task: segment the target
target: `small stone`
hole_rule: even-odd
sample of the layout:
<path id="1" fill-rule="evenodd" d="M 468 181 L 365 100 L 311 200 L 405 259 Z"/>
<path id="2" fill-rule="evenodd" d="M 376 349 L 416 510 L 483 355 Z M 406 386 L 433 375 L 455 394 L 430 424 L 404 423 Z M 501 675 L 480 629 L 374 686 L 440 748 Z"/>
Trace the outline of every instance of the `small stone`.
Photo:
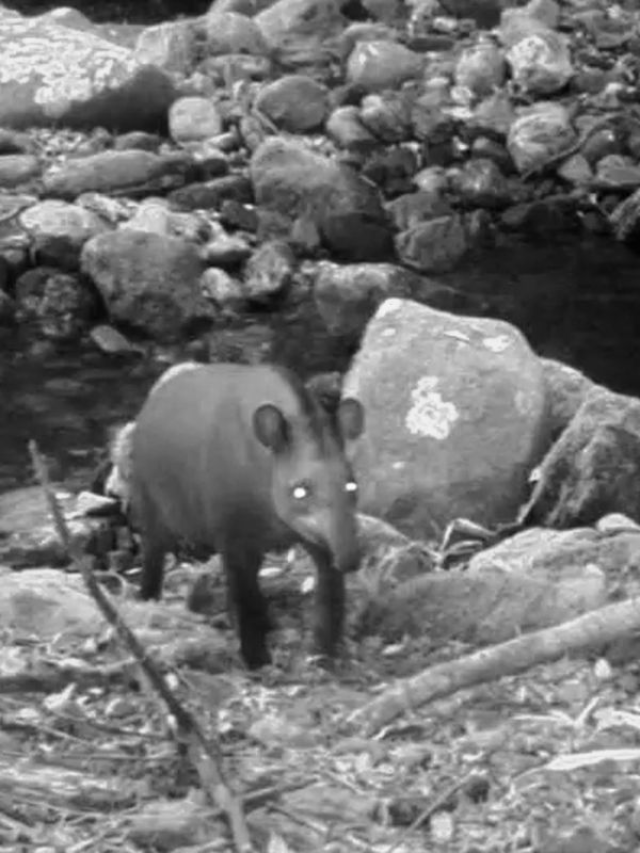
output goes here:
<path id="1" fill-rule="evenodd" d="M 217 305 L 223 308 L 236 308 L 246 299 L 246 295 L 241 283 L 232 278 L 225 270 L 213 267 L 209 267 L 203 274 L 201 280 L 201 284 L 203 291 L 207 298 Z"/>
<path id="2" fill-rule="evenodd" d="M 113 327 L 102 324 L 93 327 L 89 333 L 89 337 L 102 352 L 109 354 L 114 354 L 130 352 L 134 350 L 134 348 L 125 336 Z"/>
<path id="3" fill-rule="evenodd" d="M 593 177 L 593 173 L 587 159 L 580 153 L 576 153 L 560 164 L 557 171 L 559 176 L 569 183 L 575 186 L 585 186 L 589 185 Z"/>
<path id="4" fill-rule="evenodd" d="M 461 200 L 469 206 L 493 209 L 503 207 L 510 201 L 510 195 L 507 182 L 494 160 L 476 158 L 468 161 L 451 179 L 451 183 Z"/>
<path id="5" fill-rule="evenodd" d="M 565 87 L 574 74 L 567 38 L 549 29 L 548 31 L 535 33 L 520 40 L 508 51 L 506 57 L 511 67 L 514 82 L 526 93 L 536 96 L 552 95 Z"/>
<path id="6" fill-rule="evenodd" d="M 169 195 L 169 199 L 172 204 L 187 210 L 197 210 L 216 209 L 222 206 L 225 201 L 230 200 L 240 203 L 250 203 L 254 201 L 253 190 L 250 180 L 243 174 L 231 174 L 205 182 L 192 183 L 173 191 Z"/>
<path id="7" fill-rule="evenodd" d="M 255 107 L 267 116 L 278 128 L 293 133 L 304 133 L 316 130 L 322 126 L 328 113 L 328 88 L 305 75 L 285 75 L 263 87 L 256 98 Z"/>
<path id="8" fill-rule="evenodd" d="M 107 230 L 107 225 L 93 212 L 80 205 L 68 204 L 62 201 L 50 199 L 34 205 L 21 213 L 19 217 L 20 224 L 31 235 L 33 247 L 41 263 L 51 263 L 63 268 L 78 269 L 80 252 L 85 242 L 92 237 Z"/>
<path id="9" fill-rule="evenodd" d="M 279 293 L 290 283 L 295 263 L 295 259 L 288 244 L 280 241 L 271 241 L 262 244 L 253 254 L 245 266 L 244 285 L 247 297 L 253 300 L 262 300 L 273 296 Z"/>
<path id="10" fill-rule="evenodd" d="M 41 168 L 38 158 L 30 154 L 5 154 L 0 156 L 0 187 L 9 188 L 13 188 L 29 181 L 39 175 Z"/>
<path id="11" fill-rule="evenodd" d="M 640 166 L 629 157 L 617 154 L 612 154 L 602 158 L 598 163 L 594 180 L 594 186 L 599 189 L 636 190 L 640 185 Z"/>
<path id="12" fill-rule="evenodd" d="M 617 241 L 628 242 L 634 243 L 640 239 L 640 190 L 636 190 L 633 194 L 620 203 L 610 214 L 609 220 Z"/>
<path id="13" fill-rule="evenodd" d="M 43 266 L 25 272 L 18 280 L 15 287 L 16 317 L 17 321 L 48 340 L 59 341 L 72 341 L 77 339 L 86 331 L 89 319 L 97 307 L 96 295 L 87 285 L 76 276 L 66 274 Z"/>
<path id="14" fill-rule="evenodd" d="M 248 259 L 251 254 L 251 248 L 245 240 L 239 236 L 231 236 L 223 233 L 208 242 L 202 251 L 201 256 L 206 263 L 227 269 L 236 267 Z"/>
<path id="15" fill-rule="evenodd" d="M 396 236 L 396 249 L 401 260 L 409 266 L 422 272 L 431 274 L 447 272 L 454 268 L 469 252 L 471 245 L 463 217 L 459 215 L 444 216 L 420 223 Z"/>
<path id="16" fill-rule="evenodd" d="M 161 181 L 164 189 L 170 189 L 173 181 L 180 186 L 184 181 L 183 176 L 191 164 L 187 154 L 158 155 L 147 151 L 137 150 L 107 151 L 80 158 L 70 159 L 60 165 L 51 166 L 44 174 L 42 180 L 45 193 L 58 198 L 75 198 L 82 193 L 91 192 L 108 193 L 141 187 L 153 181 Z"/>
<path id="17" fill-rule="evenodd" d="M 503 84 L 506 76 L 506 64 L 502 53 L 494 41 L 486 38 L 479 40 L 477 44 L 464 50 L 457 61 L 455 72 L 455 79 L 456 85 L 467 88 L 477 96 L 484 96 L 491 95 L 496 88 L 500 88 Z"/>
<path id="18" fill-rule="evenodd" d="M 359 42 L 354 48 L 347 62 L 347 80 L 367 92 L 372 92 L 396 88 L 409 79 L 417 79 L 421 76 L 424 66 L 424 60 L 421 55 L 396 42 L 388 41 Z"/>
<path id="19" fill-rule="evenodd" d="M 513 123 L 509 132 L 507 147 L 516 166 L 521 173 L 530 171 L 544 166 L 557 155 L 571 147 L 575 140 L 575 133 L 571 125 L 568 111 L 561 104 L 553 102 L 540 102 L 522 113 Z"/>
<path id="20" fill-rule="evenodd" d="M 360 107 L 360 121 L 372 134 L 383 142 L 390 144 L 401 142 L 410 138 L 411 130 L 411 108 L 408 98 L 404 97 L 401 92 L 372 93 L 363 98 Z"/>
<path id="21" fill-rule="evenodd" d="M 360 110 L 354 106 L 343 106 L 334 110 L 327 120 L 326 129 L 327 134 L 342 148 L 370 148 L 377 144 L 376 138 L 363 124 L 360 117 Z"/>
<path id="22" fill-rule="evenodd" d="M 205 140 L 218 135 L 222 130 L 222 121 L 219 113 L 214 103 L 209 99 L 194 96 L 180 98 L 173 103 L 169 111 L 169 131 L 172 138 L 179 143 Z"/>
<path id="23" fill-rule="evenodd" d="M 268 52 L 268 45 L 260 25 L 253 18 L 233 12 L 217 12 L 214 6 L 204 18 L 203 24 L 206 41 L 203 47 L 206 53 L 211 56 L 231 54 L 247 54 L 265 57 Z"/>

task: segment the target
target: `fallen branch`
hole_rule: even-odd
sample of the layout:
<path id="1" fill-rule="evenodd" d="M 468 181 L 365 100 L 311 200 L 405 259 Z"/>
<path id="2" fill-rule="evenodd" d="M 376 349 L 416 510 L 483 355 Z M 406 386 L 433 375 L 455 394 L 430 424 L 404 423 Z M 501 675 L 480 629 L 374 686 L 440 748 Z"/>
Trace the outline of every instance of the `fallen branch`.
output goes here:
<path id="1" fill-rule="evenodd" d="M 57 693 L 72 683 L 83 689 L 121 684 L 130 680 L 135 670 L 135 662 L 129 659 L 100 667 L 70 665 L 65 661 L 44 664 L 39 668 L 30 668 L 24 671 L 0 677 L 0 695 L 15 693 Z"/>
<path id="2" fill-rule="evenodd" d="M 369 736 L 407 710 L 413 710 L 429 702 L 475 685 L 519 673 L 539 664 L 556 660 L 570 653 L 604 646 L 640 629 L 640 600 L 636 598 L 606 606 L 554 627 L 526 634 L 510 641 L 479 651 L 454 661 L 439 664 L 410 678 L 399 680 L 383 693 L 347 717 L 347 724 L 355 726 Z"/>
<path id="3" fill-rule="evenodd" d="M 253 853 L 254 849 L 245 820 L 241 801 L 232 792 L 225 780 L 221 766 L 222 755 L 217 743 L 208 741 L 197 722 L 172 693 L 161 674 L 148 657 L 145 650 L 95 578 L 88 559 L 72 539 L 58 501 L 51 487 L 46 466 L 35 441 L 29 441 L 29 449 L 37 478 L 42 486 L 59 537 L 72 562 L 80 571 L 86 586 L 101 612 L 116 631 L 119 638 L 134 657 L 150 683 L 162 699 L 176 722 L 179 735 L 185 742 L 204 789 L 213 803 L 223 811 L 228 821 L 236 848 L 241 853 Z"/>

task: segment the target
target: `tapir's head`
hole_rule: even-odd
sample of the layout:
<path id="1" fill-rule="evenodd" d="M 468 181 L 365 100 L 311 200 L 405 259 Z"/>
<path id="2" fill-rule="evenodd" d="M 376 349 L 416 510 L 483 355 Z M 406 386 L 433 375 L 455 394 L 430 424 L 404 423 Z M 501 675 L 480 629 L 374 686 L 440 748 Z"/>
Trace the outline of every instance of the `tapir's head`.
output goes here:
<path id="1" fill-rule="evenodd" d="M 332 415 L 325 411 L 313 397 L 305 392 L 301 411 L 295 415 L 288 415 L 275 404 L 262 404 L 254 413 L 253 426 L 256 437 L 273 455 L 271 495 L 276 514 L 285 525 L 296 533 L 304 544 L 327 555 L 336 569 L 345 573 L 358 569 L 360 557 L 356 524 L 357 485 L 345 451 L 347 443 L 357 438 L 364 430 L 364 409 L 357 400 L 350 398 L 342 399 Z"/>

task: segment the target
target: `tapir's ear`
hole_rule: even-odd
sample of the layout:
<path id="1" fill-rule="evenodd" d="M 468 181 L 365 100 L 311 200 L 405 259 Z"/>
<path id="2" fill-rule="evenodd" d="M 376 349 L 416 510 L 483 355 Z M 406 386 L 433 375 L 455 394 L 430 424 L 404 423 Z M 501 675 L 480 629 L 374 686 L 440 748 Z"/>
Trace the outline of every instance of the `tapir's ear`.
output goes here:
<path id="1" fill-rule="evenodd" d="M 289 441 L 289 428 L 287 420 L 279 408 L 271 404 L 262 404 L 253 414 L 253 426 L 256 437 L 263 445 L 276 453 L 284 450 Z"/>
<path id="2" fill-rule="evenodd" d="M 341 434 L 345 440 L 354 440 L 362 434 L 365 424 L 365 413 L 362 404 L 357 400 L 353 398 L 345 398 L 340 401 L 337 412 L 337 418 Z"/>

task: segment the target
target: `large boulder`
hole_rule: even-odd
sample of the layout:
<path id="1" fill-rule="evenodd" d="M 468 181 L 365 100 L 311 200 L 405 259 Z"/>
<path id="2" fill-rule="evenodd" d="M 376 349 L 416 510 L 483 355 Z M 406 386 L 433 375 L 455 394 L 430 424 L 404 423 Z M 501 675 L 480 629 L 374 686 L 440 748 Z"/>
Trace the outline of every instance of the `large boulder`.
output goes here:
<path id="1" fill-rule="evenodd" d="M 170 77 L 161 69 L 140 61 L 129 46 L 104 37 L 104 31 L 76 12 L 65 16 L 65 9 L 29 19 L 0 6 L 0 127 L 27 127 L 36 125 L 101 126 L 123 130 L 160 128 L 165 125 L 167 108 L 176 97 L 176 90 Z"/>
<path id="2" fill-rule="evenodd" d="M 548 430 L 544 373 L 539 361 L 517 329 L 502 321 L 456 316 L 398 298 L 385 300 L 368 325 L 359 351 L 345 380 L 342 394 L 359 398 L 367 411 L 367 428 L 355 448 L 355 467 L 361 490 L 360 507 L 363 512 L 380 516 L 414 539 L 424 539 L 439 535 L 450 520 L 461 516 L 489 526 L 513 520 L 527 495 L 529 474 L 546 449 Z"/>
<path id="3" fill-rule="evenodd" d="M 588 394 L 565 430 L 546 456 L 540 467 L 538 480 L 523 520 L 551 527 L 564 528 L 593 524 L 606 514 L 623 513 L 636 521 L 640 521 L 640 400 L 615 393 L 596 385 Z"/>

